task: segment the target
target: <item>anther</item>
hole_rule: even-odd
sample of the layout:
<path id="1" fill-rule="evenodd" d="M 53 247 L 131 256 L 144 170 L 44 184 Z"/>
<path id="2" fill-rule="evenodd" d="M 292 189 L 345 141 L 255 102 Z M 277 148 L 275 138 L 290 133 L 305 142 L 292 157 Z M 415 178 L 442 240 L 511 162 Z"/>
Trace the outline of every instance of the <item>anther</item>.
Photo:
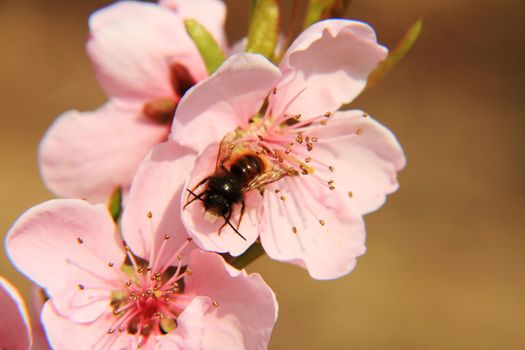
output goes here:
<path id="1" fill-rule="evenodd" d="M 113 267 L 115 265 L 111 262 L 109 262 L 108 265 L 109 267 Z"/>
<path id="2" fill-rule="evenodd" d="M 332 113 L 331 112 L 327 112 L 323 115 L 326 117 L 331 117 L 332 115 Z"/>
<path id="3" fill-rule="evenodd" d="M 325 221 L 321 219 L 319 221 L 320 225 L 324 226 L 325 225 Z"/>
<path id="4" fill-rule="evenodd" d="M 78 244 L 83 244 L 84 242 L 79 236 L 77 239 Z"/>
<path id="5" fill-rule="evenodd" d="M 264 141 L 264 139 L 261 135 L 257 135 L 257 136 L 259 140 L 260 141 Z"/>
<path id="6" fill-rule="evenodd" d="M 320 123 L 321 125 L 326 126 L 328 124 L 327 120 L 322 120 Z"/>
<path id="7" fill-rule="evenodd" d="M 311 157 L 307 157 L 306 159 L 305 157 L 305 162 L 307 163 L 311 162 L 312 158 Z"/>
<path id="8" fill-rule="evenodd" d="M 361 128 L 360 128 L 356 130 L 356 134 L 359 135 L 363 134 L 364 130 Z"/>
<path id="9" fill-rule="evenodd" d="M 147 217 L 151 219 L 152 217 L 152 212 L 150 211 L 147 212 Z"/>
<path id="10" fill-rule="evenodd" d="M 353 194 L 350 190 L 348 193 L 348 197 L 351 197 L 349 198 L 353 197 Z"/>
<path id="11" fill-rule="evenodd" d="M 126 282 L 126 284 L 128 287 L 132 285 L 131 279 L 130 281 Z"/>
<path id="12" fill-rule="evenodd" d="M 218 301 L 213 301 L 212 304 L 213 306 L 218 307 L 220 306 L 218 305 L 220 305 Z"/>
<path id="13" fill-rule="evenodd" d="M 114 333 L 115 330 L 110 328 L 111 329 L 108 329 L 107 333 L 110 334 Z"/>
<path id="14" fill-rule="evenodd" d="M 292 231 L 295 235 L 297 233 L 297 229 L 294 225 L 292 228 Z"/>
<path id="15" fill-rule="evenodd" d="M 370 115 L 368 113 L 364 112 L 363 115 L 364 118 L 366 118 Z"/>
<path id="16" fill-rule="evenodd" d="M 286 197 L 282 195 L 280 196 L 280 200 L 285 201 L 286 199 Z"/>
<path id="17" fill-rule="evenodd" d="M 279 193 L 281 191 L 279 189 L 275 189 L 275 193 Z"/>
<path id="18" fill-rule="evenodd" d="M 318 138 L 317 137 L 313 137 L 312 136 L 311 141 L 315 143 L 316 142 L 318 142 Z"/>
<path id="19" fill-rule="evenodd" d="M 311 142 L 308 142 L 307 144 L 306 142 L 307 150 L 310 151 L 313 149 L 313 144 Z"/>
<path id="20" fill-rule="evenodd" d="M 302 133 L 299 133 L 296 138 L 296 140 L 298 143 L 302 143 L 303 141 L 303 137 Z"/>
<path id="21" fill-rule="evenodd" d="M 187 270 L 186 268 L 186 274 L 188 275 L 192 275 L 193 273 L 193 271 L 192 270 L 188 268 Z"/>
<path id="22" fill-rule="evenodd" d="M 301 114 L 298 114 L 293 117 L 297 120 L 299 120 L 301 118 Z"/>
<path id="23" fill-rule="evenodd" d="M 304 175 L 307 175 L 308 173 L 308 169 L 302 164 L 301 163 L 300 167 L 302 171 L 303 176 Z"/>
<path id="24" fill-rule="evenodd" d="M 272 93 L 275 95 L 277 93 L 277 89 L 275 86 L 272 90 Z"/>
<path id="25" fill-rule="evenodd" d="M 183 253 L 179 254 L 177 258 L 179 261 L 183 259 L 184 255 L 182 254 Z"/>
<path id="26" fill-rule="evenodd" d="M 332 166 L 329 166 L 329 170 L 332 172 L 336 169 Z"/>
<path id="27" fill-rule="evenodd" d="M 81 290 L 84 290 L 85 288 L 86 287 L 82 284 L 78 284 L 78 288 Z"/>
<path id="28" fill-rule="evenodd" d="M 170 234 L 165 234 L 164 237 L 165 240 L 171 239 L 169 238 L 171 237 Z"/>

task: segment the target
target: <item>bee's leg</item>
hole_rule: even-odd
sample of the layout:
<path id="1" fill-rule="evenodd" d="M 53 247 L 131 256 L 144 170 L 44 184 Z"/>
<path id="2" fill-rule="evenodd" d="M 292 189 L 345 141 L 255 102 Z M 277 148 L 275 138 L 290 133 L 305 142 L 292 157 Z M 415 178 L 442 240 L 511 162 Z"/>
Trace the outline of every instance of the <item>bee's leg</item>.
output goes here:
<path id="1" fill-rule="evenodd" d="M 192 191 L 188 189 L 187 190 L 189 193 L 188 197 L 188 201 L 185 204 L 182 209 L 184 210 L 187 206 L 193 202 L 198 199 L 199 200 L 204 201 L 201 197 L 207 193 L 208 192 L 207 190 L 199 194 L 197 194 Z M 189 197 L 190 194 L 194 196 L 195 197 L 190 200 Z"/>
<path id="2" fill-rule="evenodd" d="M 238 229 L 242 220 L 245 210 L 245 204 L 244 200 L 241 200 L 241 207 L 238 221 L 237 225 L 237 229 Z"/>
<path id="3" fill-rule="evenodd" d="M 246 241 L 246 238 L 239 232 L 237 228 L 234 227 L 231 223 L 229 219 L 230 219 L 232 212 L 231 210 L 230 210 L 227 215 L 224 216 L 225 221 L 223 225 L 219 228 L 218 234 L 220 235 L 220 233 L 223 227 L 227 224 L 233 229 L 235 233 L 241 237 L 242 239 Z"/>
<path id="4" fill-rule="evenodd" d="M 225 220 L 223 224 L 219 229 L 218 231 L 218 235 L 220 235 L 222 229 L 229 223 L 229 218 L 230 220 L 232 212 L 230 209 L 229 211 L 224 217 Z"/>
<path id="5" fill-rule="evenodd" d="M 198 195 L 197 195 L 194 193 L 197 188 L 198 188 L 208 181 L 210 177 L 207 177 L 202 180 L 195 186 L 190 190 L 188 188 L 188 192 L 187 201 L 183 208 L 183 209 L 192 202 L 197 199 L 200 199 L 200 197 L 204 192 Z M 191 201 L 190 199 L 190 195 L 194 194 L 194 197 Z"/>

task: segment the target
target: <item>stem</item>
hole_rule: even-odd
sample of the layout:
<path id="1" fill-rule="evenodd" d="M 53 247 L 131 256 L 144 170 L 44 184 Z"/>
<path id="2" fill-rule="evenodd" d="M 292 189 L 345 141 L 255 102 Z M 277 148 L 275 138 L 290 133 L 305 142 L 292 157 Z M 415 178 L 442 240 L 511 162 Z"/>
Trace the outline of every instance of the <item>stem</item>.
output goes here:
<path id="1" fill-rule="evenodd" d="M 242 269 L 264 254 L 265 252 L 260 242 L 258 240 L 248 248 L 244 253 L 237 257 L 228 257 L 227 260 L 230 264 L 238 269 Z"/>

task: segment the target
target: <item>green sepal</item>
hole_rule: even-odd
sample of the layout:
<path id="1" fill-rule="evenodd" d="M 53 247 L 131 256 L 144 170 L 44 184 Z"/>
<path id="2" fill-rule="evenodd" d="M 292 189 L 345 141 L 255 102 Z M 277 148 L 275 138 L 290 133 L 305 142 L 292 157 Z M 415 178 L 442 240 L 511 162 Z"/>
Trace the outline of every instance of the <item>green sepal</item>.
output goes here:
<path id="1" fill-rule="evenodd" d="M 304 21 L 303 27 L 306 28 L 318 21 L 329 18 L 334 18 L 343 17 L 346 10 L 350 3 L 350 0 L 309 0 Z"/>
<path id="2" fill-rule="evenodd" d="M 193 19 L 185 19 L 184 22 L 185 27 L 188 34 L 197 47 L 206 67 L 207 71 L 210 75 L 222 64 L 225 59 L 225 56 L 219 45 L 210 33 L 199 23 Z"/>
<path id="3" fill-rule="evenodd" d="M 122 212 L 122 189 L 119 187 L 113 191 L 108 204 L 108 209 L 115 223 L 118 221 Z"/>
<path id="4" fill-rule="evenodd" d="M 259 53 L 271 60 L 273 57 L 275 49 L 277 44 L 279 31 L 279 6 L 277 0 L 258 0 L 252 3 L 253 5 L 250 24 L 248 32 L 248 40 L 246 48 L 246 52 Z"/>
<path id="5" fill-rule="evenodd" d="M 379 63 L 375 69 L 369 76 L 366 88 L 367 89 L 373 86 L 387 74 L 408 52 L 412 47 L 418 38 L 421 32 L 423 24 L 423 18 L 419 18 L 407 31 L 398 43 L 395 49 L 391 51 L 387 58 L 383 61 Z"/>

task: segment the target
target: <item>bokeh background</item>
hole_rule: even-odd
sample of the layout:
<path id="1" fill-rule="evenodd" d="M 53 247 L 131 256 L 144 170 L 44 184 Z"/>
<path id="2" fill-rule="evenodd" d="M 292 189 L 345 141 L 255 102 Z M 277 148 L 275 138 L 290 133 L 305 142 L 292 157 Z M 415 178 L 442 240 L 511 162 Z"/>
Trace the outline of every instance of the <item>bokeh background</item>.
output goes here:
<path id="1" fill-rule="evenodd" d="M 352 105 L 367 111 L 394 131 L 404 147 L 409 165 L 400 175 L 401 188 L 380 211 L 367 216 L 368 251 L 352 274 L 335 281 L 322 282 L 311 280 L 302 269 L 261 258 L 248 270 L 260 272 L 276 292 L 280 305 L 280 315 L 271 343 L 270 349 L 525 349 L 525 69 L 525 2 L 521 0 L 489 1 L 461 0 L 353 0 L 347 16 L 371 23 L 376 29 L 381 42 L 392 48 L 408 27 L 421 15 L 425 18 L 424 29 L 419 41 L 403 62 L 374 88 L 356 100 Z M 84 48 L 89 13 L 110 1 L 92 0 L 0 0 L 0 157 L 0 233 L 4 235 L 18 216 L 29 207 L 53 197 L 40 182 L 35 153 L 40 139 L 56 115 L 67 109 L 91 110 L 106 100 L 95 80 Z M 242 37 L 248 22 L 249 1 L 226 1 L 230 7 L 227 30 L 232 42 Z M 0 259 L 0 273 L 13 281 L 28 298 L 31 284 L 11 267 L 2 248 Z M 285 8 L 290 7 L 290 1 L 282 1 Z"/>

